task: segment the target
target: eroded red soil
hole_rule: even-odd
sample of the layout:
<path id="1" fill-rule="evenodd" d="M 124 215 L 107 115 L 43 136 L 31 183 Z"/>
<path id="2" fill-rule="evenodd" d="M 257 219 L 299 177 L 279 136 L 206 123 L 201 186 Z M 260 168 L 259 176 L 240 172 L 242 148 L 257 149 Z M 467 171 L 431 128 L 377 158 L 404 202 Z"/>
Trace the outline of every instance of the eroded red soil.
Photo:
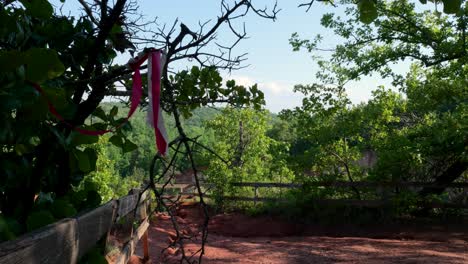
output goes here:
<path id="1" fill-rule="evenodd" d="M 450 263 L 468 263 L 468 235 L 467 230 L 463 225 L 455 226 L 401 226 L 378 225 L 374 228 L 361 228 L 350 226 L 329 227 L 293 224 L 268 217 L 251 217 L 240 214 L 234 213 L 212 216 L 209 226 L 210 230 L 203 263 L 270 263 L 274 264 L 315 263 Z M 170 248 L 161 254 L 162 250 L 175 238 L 175 232 L 168 216 L 164 214 L 156 214 L 150 229 L 150 252 L 153 263 L 178 263 L 181 253 L 179 248 Z M 182 205 L 177 212 L 177 220 L 180 225 L 181 233 L 188 236 L 199 234 L 199 227 L 202 220 L 200 208 L 196 205 Z M 199 248 L 200 238 L 185 242 L 185 255 L 190 255 Z"/>

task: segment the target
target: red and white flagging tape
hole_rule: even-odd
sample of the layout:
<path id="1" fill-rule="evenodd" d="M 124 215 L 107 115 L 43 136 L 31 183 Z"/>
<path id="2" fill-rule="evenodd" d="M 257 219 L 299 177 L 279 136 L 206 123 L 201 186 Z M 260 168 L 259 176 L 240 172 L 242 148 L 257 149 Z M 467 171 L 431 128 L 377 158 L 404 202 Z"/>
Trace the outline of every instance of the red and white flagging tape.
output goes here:
<path id="1" fill-rule="evenodd" d="M 161 91 L 161 72 L 164 61 L 162 53 L 160 50 L 151 50 L 142 54 L 136 58 L 131 60 L 128 65 L 134 71 L 132 79 L 133 80 L 130 109 L 124 122 L 118 125 L 114 130 L 124 125 L 134 113 L 140 102 L 143 93 L 142 80 L 140 72 L 140 66 L 148 59 L 148 97 L 149 101 L 148 114 L 148 122 L 155 130 L 156 145 L 159 152 L 163 156 L 167 155 L 168 149 L 168 138 L 164 123 L 161 106 L 160 107 Z M 69 126 L 74 130 L 82 134 L 97 136 L 113 131 L 112 129 L 106 130 L 90 130 L 81 128 L 74 126 L 65 120 L 58 112 L 52 103 L 47 97 L 44 91 L 38 83 L 29 83 L 46 99 L 50 113 L 56 117 L 60 121 Z"/>

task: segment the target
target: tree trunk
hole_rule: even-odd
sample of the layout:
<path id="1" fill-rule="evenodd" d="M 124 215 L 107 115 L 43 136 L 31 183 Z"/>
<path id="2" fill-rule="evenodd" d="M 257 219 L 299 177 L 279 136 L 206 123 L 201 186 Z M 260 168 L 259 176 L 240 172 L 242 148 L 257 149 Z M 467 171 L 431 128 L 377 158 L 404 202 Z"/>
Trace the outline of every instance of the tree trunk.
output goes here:
<path id="1" fill-rule="evenodd" d="M 440 194 L 446 189 L 445 185 L 451 183 L 461 176 L 468 168 L 468 161 L 463 160 L 459 159 L 450 166 L 450 167 L 437 177 L 433 184 L 438 187 L 426 187 L 422 189 L 418 194 L 423 197 L 433 194 Z"/>

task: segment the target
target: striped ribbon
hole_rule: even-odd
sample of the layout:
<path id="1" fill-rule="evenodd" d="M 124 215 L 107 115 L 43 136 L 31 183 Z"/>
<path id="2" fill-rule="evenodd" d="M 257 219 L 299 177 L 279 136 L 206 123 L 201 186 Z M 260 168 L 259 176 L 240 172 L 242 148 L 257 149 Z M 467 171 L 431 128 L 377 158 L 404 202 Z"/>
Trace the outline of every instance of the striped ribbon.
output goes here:
<path id="1" fill-rule="evenodd" d="M 129 66 L 134 72 L 132 79 L 132 92 L 130 100 L 130 109 L 127 116 L 124 121 L 113 129 L 101 130 L 94 130 L 84 129 L 73 125 L 67 121 L 63 116 L 59 114 L 56 108 L 49 99 L 40 85 L 36 83 L 30 83 L 38 93 L 46 99 L 50 113 L 63 123 L 79 133 L 86 135 L 90 135 L 97 136 L 112 132 L 121 127 L 127 122 L 137 109 L 143 95 L 142 82 L 140 71 L 141 66 L 149 57 L 148 64 L 148 89 L 150 105 L 148 111 L 149 123 L 155 128 L 156 144 L 160 154 L 167 155 L 168 145 L 167 135 L 160 105 L 161 83 L 161 71 L 162 67 L 161 62 L 161 51 L 157 50 L 152 50 L 148 53 L 145 53 L 129 62 Z"/>

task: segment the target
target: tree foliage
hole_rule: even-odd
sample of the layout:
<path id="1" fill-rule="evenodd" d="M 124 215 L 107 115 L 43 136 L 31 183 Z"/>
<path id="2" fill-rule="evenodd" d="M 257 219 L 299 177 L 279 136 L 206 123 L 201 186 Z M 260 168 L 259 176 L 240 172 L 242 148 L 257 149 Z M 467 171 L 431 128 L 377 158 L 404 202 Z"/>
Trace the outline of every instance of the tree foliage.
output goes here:
<path id="1" fill-rule="evenodd" d="M 230 183 L 239 182 L 289 182 L 294 180 L 294 176 L 287 166 L 285 158 L 288 148 L 288 143 L 277 141 L 267 136 L 268 124 L 268 116 L 266 111 L 255 111 L 251 109 L 241 109 L 225 108 L 220 115 L 207 122 L 207 127 L 215 132 L 214 136 L 215 140 L 212 144 L 212 150 L 218 155 L 222 157 L 222 159 L 211 156 L 210 155 L 207 170 L 203 172 L 206 174 L 207 182 L 214 184 L 213 193 L 219 206 L 224 206 L 223 196 L 243 194 L 247 196 L 253 192 L 246 188 L 242 190 L 238 188 L 233 188 Z"/>
<path id="2" fill-rule="evenodd" d="M 127 136 L 132 126 L 127 124 L 116 130 L 125 120 L 119 116 L 119 107 L 105 109 L 99 105 L 107 95 L 129 96 L 132 70 L 125 65 L 119 65 L 113 60 L 120 54 L 136 54 L 149 47 L 166 50 L 166 63 L 162 72 L 162 107 L 174 120 L 177 130 L 178 140 L 183 143 L 187 151 L 191 150 L 181 119 L 181 114 L 188 116 L 197 107 L 218 103 L 240 106 L 248 105 L 258 109 L 263 102 L 263 93 L 256 88 L 236 85 L 233 81 L 223 83 L 218 70 L 231 70 L 242 67 L 243 56 L 236 56 L 233 50 L 238 42 L 245 37 L 245 33 L 230 24 L 252 12 L 264 18 L 275 19 L 277 9 L 257 9 L 251 1 L 245 0 L 229 3 L 222 1 L 219 18 L 212 23 L 201 23 L 197 31 L 177 22 L 171 27 L 158 28 L 155 20 L 144 20 L 138 9 L 137 1 L 128 0 L 106 1 L 79 1 L 83 9 L 77 16 L 65 15 L 51 5 L 48 0 L 14 1 L 7 0 L 0 3 L 0 116 L 2 120 L 0 127 L 0 174 L 0 206 L 2 226 L 9 225 L 2 233 L 17 234 L 50 222 L 54 218 L 97 205 L 102 201 L 99 191 L 107 198 L 111 196 L 107 192 L 94 186 L 93 181 L 98 179 L 107 180 L 110 175 L 100 150 L 92 145 L 98 142 L 98 138 L 77 133 L 76 128 L 91 130 L 114 130 L 108 141 L 121 148 L 123 152 L 131 152 L 139 147 Z M 235 39 L 232 44 L 217 40 L 217 32 L 227 24 Z M 172 72 L 170 64 L 186 60 L 196 62 L 190 70 Z M 60 207 L 66 208 L 67 214 L 52 215 L 55 201 L 62 201 Z M 58 112 L 51 115 L 50 103 Z M 38 196 L 48 197 L 45 204 Z M 58 113 L 65 121 L 56 119 Z M 212 46 L 217 44 L 219 48 L 213 51 Z M 83 183 L 85 177 L 91 180 Z M 87 121 L 92 117 L 94 122 Z"/>
<path id="3" fill-rule="evenodd" d="M 466 60 L 467 47 L 466 42 L 466 22 L 467 3 L 463 2 L 462 8 L 458 15 L 445 15 L 433 10 L 420 10 L 416 8 L 414 2 L 405 0 L 397 1 L 378 1 L 377 7 L 380 12 L 379 17 L 370 25 L 359 23 L 356 17 L 358 10 L 354 7 L 348 7 L 345 11 L 345 18 L 333 13 L 325 14 L 321 20 L 322 26 L 333 31 L 337 36 L 343 39 L 343 43 L 333 47 L 333 52 L 330 58 L 318 59 L 318 63 L 322 69 L 316 76 L 326 83 L 341 85 L 351 80 L 355 80 L 365 75 L 370 75 L 377 72 L 383 77 L 392 77 L 396 85 L 402 85 L 404 77 L 392 70 L 392 65 L 404 61 L 417 62 L 427 67 L 449 71 L 456 71 L 460 75 Z M 312 40 L 302 40 L 296 32 L 289 41 L 295 51 L 304 48 L 311 52 L 316 52 L 323 37 L 319 35 Z"/>
<path id="4" fill-rule="evenodd" d="M 380 3 L 385 2 L 398 2 L 401 0 L 336 0 L 318 0 L 316 1 L 335 6 L 347 4 L 352 4 L 356 7 L 358 11 L 356 14 L 359 19 L 362 23 L 369 24 L 373 22 L 381 13 L 378 7 Z M 437 8 L 438 3 L 443 5 L 443 12 L 447 14 L 459 14 L 461 10 L 462 6 L 462 0 L 419 0 L 420 3 L 424 5 L 432 3 Z M 311 0 L 300 4 L 299 7 L 307 7 L 308 12 L 315 0 Z M 419 1 L 414 0 L 413 3 L 417 3 Z"/>
<path id="5" fill-rule="evenodd" d="M 455 16 L 442 14 L 434 10 L 419 10 L 413 2 L 403 1 L 377 1 L 376 5 L 379 15 L 371 24 L 361 24 L 356 17 L 360 9 L 353 6 L 347 9 L 343 18 L 334 14 L 325 14 L 320 22 L 345 40 L 336 46 L 330 58 L 324 59 L 318 58 L 320 70 L 317 74 L 320 84 L 296 86 L 296 90 L 308 96 L 301 107 L 282 113 L 285 118 L 296 118 L 298 138 L 305 139 L 309 147 L 299 154 L 307 157 L 298 159 L 299 168 L 317 172 L 322 177 L 333 175 L 335 179 L 346 175 L 362 179 L 385 181 L 426 181 L 443 185 L 463 178 L 468 167 L 466 125 L 468 92 L 466 80 L 466 21 L 467 3 L 463 0 L 462 7 Z M 381 87 L 373 91 L 373 97 L 366 103 L 352 106 L 346 96 L 348 82 L 377 72 L 383 77 L 393 77 L 393 85 L 400 89 L 401 95 Z M 296 50 L 303 48 L 315 53 L 320 49 L 321 36 L 311 40 L 302 40 L 295 33 L 291 39 L 292 48 Z M 358 161 L 368 151 L 376 152 L 377 160 L 370 170 L 363 171 Z M 409 61 L 412 67 L 404 74 L 395 71 L 392 63 Z M 444 194 L 444 187 L 419 189 L 419 195 L 425 197 L 431 194 Z M 450 196 L 463 199 L 463 193 L 455 191 Z"/>
<path id="6" fill-rule="evenodd" d="M 93 146 L 98 155 L 96 165 L 96 169 L 92 172 L 88 174 L 76 189 L 77 192 L 87 188 L 85 187 L 90 184 L 94 185 L 101 198 L 102 202 L 106 202 L 114 198 L 118 198 L 127 195 L 132 188 L 140 188 L 146 179 L 144 175 L 138 175 L 133 173 L 132 177 L 124 177 L 127 175 L 123 175 L 117 170 L 116 163 L 116 159 L 109 158 L 108 151 L 112 149 L 112 145 L 108 142 L 108 136 L 106 137 L 101 137 L 98 143 Z M 148 168 L 140 165 L 140 168 Z M 122 150 L 120 150 L 120 155 L 122 155 Z M 117 160 L 123 160 L 122 158 Z"/>
<path id="7" fill-rule="evenodd" d="M 278 9 L 259 9 L 249 0 L 232 1 L 222 0 L 219 17 L 194 29 L 176 21 L 172 26 L 156 28 L 156 21 L 142 20 L 135 0 L 79 1 L 83 9 L 78 16 L 63 15 L 46 0 L 18 1 L 7 0 L 0 4 L 0 155 L 0 239 L 5 240 L 100 204 L 110 198 L 124 194 L 128 188 L 144 183 L 153 184 L 169 175 L 155 175 L 164 171 L 162 167 L 153 170 L 156 160 L 152 132 L 147 129 L 141 112 L 135 122 L 122 124 L 126 117 L 124 104 L 101 104 L 108 95 L 126 100 L 131 93 L 131 69 L 114 61 L 120 55 L 132 56 L 149 48 L 164 49 L 167 61 L 162 70 L 162 105 L 168 125 L 173 156 L 163 161 L 181 171 L 190 168 L 193 172 L 203 208 L 207 211 L 200 185 L 200 165 L 208 166 L 204 173 L 209 181 L 215 185 L 218 198 L 235 193 L 228 184 L 241 181 L 307 181 L 321 179 L 331 180 L 424 181 L 442 185 L 466 178 L 468 137 L 467 40 L 466 36 L 468 1 L 461 0 L 423 1 L 395 0 L 319 1 L 334 5 L 347 5 L 343 16 L 333 13 L 323 15 L 321 24 L 344 40 L 333 48 L 330 56 L 320 57 L 322 35 L 308 41 L 294 33 L 290 40 L 293 50 L 305 49 L 314 54 L 320 67 L 317 84 L 295 86 L 295 90 L 305 95 L 302 106 L 281 114 L 283 119 L 269 123 L 269 115 L 260 109 L 264 102 L 263 94 L 256 85 L 245 87 L 232 80 L 224 81 L 219 71 L 240 69 L 245 55 L 235 55 L 234 48 L 246 35 L 243 27 L 237 28 L 235 22 L 252 13 L 267 19 L 275 19 Z M 368 102 L 353 106 L 345 93 L 348 83 L 375 73 L 391 78 L 400 93 L 378 86 Z M 448 194 L 443 188 L 425 188 L 417 192 L 423 199 L 435 194 L 441 199 L 463 197 L 457 190 Z M 375 192 L 362 192 L 355 189 L 347 192 L 326 191 L 324 196 L 364 198 L 375 196 Z M 205 117 L 196 109 L 221 104 L 228 105 L 216 119 L 210 113 Z M 97 130 L 113 130 L 113 134 L 99 137 L 82 134 L 78 129 Z M 216 37 L 222 27 L 233 33 L 234 40 L 228 44 Z M 364 153 L 376 153 L 376 163 L 366 167 L 361 164 Z M 391 66 L 402 62 L 412 64 L 404 75 Z M 188 61 L 186 70 L 173 71 L 172 64 Z M 300 5 L 310 8 L 313 0 Z M 443 13 L 437 9 L 443 3 Z M 145 170 L 150 167 L 150 178 Z M 147 105 L 145 97 L 140 104 Z"/>

